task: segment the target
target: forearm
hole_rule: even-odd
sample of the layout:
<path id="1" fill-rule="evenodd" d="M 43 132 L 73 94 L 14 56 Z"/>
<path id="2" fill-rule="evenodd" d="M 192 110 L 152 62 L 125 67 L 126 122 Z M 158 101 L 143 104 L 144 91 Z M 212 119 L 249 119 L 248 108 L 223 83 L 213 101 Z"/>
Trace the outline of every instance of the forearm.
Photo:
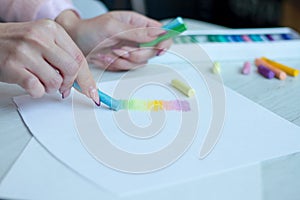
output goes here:
<path id="1" fill-rule="evenodd" d="M 44 18 L 55 19 L 59 14 L 65 10 L 71 9 L 77 11 L 70 0 L 25 0 L 1 0 L 0 5 L 0 17 L 3 21 L 10 22 L 14 22 L 31 21 Z"/>

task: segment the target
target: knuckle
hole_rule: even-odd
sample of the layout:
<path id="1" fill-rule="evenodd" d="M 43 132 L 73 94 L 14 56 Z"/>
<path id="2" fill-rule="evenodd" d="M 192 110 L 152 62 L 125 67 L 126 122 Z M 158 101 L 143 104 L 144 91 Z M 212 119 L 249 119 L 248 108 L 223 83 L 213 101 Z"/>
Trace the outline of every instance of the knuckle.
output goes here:
<path id="1" fill-rule="evenodd" d="M 68 76 L 75 76 L 83 65 L 85 61 L 85 57 L 80 53 L 76 53 L 78 54 L 75 54 L 74 58 L 70 58 L 67 60 L 60 61 L 61 64 L 59 65 L 64 66 L 64 67 L 60 69 L 61 73 Z"/>
<path id="2" fill-rule="evenodd" d="M 44 89 L 41 89 L 41 84 L 37 77 L 31 76 L 26 76 L 21 83 L 21 87 L 23 87 L 32 97 L 37 98 L 42 97 L 44 95 L 45 91 Z"/>
<path id="3" fill-rule="evenodd" d="M 49 32 L 47 31 L 51 31 L 51 32 L 59 28 L 58 24 L 55 22 L 49 19 L 43 19 L 39 21 L 39 26 L 42 27 L 43 30 Z"/>
<path id="4" fill-rule="evenodd" d="M 1 69 L 4 70 L 11 68 L 15 65 L 15 62 L 16 58 L 15 54 L 10 53 L 3 61 L 2 64 Z"/>
<path id="5" fill-rule="evenodd" d="M 140 55 L 142 54 L 137 52 L 131 56 L 131 60 L 135 63 L 143 63 L 148 60 L 142 55 Z"/>
<path id="6" fill-rule="evenodd" d="M 71 61 L 66 65 L 69 66 L 66 70 L 66 72 L 68 75 L 72 75 L 72 76 L 76 74 L 77 74 L 80 69 L 84 65 L 85 61 L 85 57 L 84 56 L 81 52 L 79 52 L 75 53 L 75 55 L 74 60 Z"/>
<path id="7" fill-rule="evenodd" d="M 28 53 L 28 48 L 26 43 L 22 41 L 18 41 L 15 46 L 14 51 L 15 52 L 11 52 L 10 57 L 9 55 L 8 59 L 16 59 L 21 56 L 29 54 Z"/>
<path id="8" fill-rule="evenodd" d="M 22 41 L 28 42 L 33 45 L 35 45 L 39 47 L 43 46 L 47 46 L 45 45 L 54 38 L 51 38 L 54 32 L 57 30 L 58 26 L 56 23 L 51 20 L 47 19 L 42 19 L 44 20 L 40 20 L 32 24 L 32 26 L 29 26 L 25 29 Z"/>
<path id="9" fill-rule="evenodd" d="M 62 85 L 63 79 L 59 76 L 55 76 L 57 77 L 50 78 L 46 84 L 47 89 L 56 89 L 56 91 L 59 87 L 60 89 L 61 83 Z"/>
<path id="10" fill-rule="evenodd" d="M 80 66 L 77 62 L 73 61 L 71 62 L 67 65 L 65 66 L 69 66 L 65 69 L 65 74 L 71 76 L 73 76 L 77 74 L 80 68 Z"/>
<path id="11" fill-rule="evenodd" d="M 85 59 L 84 55 L 80 52 L 76 52 L 78 53 L 75 53 L 75 59 L 76 63 L 80 64 L 78 65 L 80 66 L 84 63 Z"/>
<path id="12" fill-rule="evenodd" d="M 36 23 L 31 26 L 27 27 L 24 33 L 23 38 L 26 40 L 35 40 L 40 34 L 40 27 L 37 26 L 37 23 Z"/>
<path id="13" fill-rule="evenodd" d="M 33 45 L 38 47 L 43 45 L 44 42 L 40 41 L 40 38 L 42 34 L 39 30 L 34 29 L 34 27 L 31 27 L 27 29 L 24 34 L 22 40 L 19 41 L 17 45 L 17 48 L 20 50 L 22 50 L 22 48 L 27 46 L 29 43 L 29 45 Z"/>
<path id="14" fill-rule="evenodd" d="M 36 77 L 30 76 L 26 76 L 28 77 L 25 77 L 21 83 L 23 88 L 28 90 L 32 90 L 38 86 L 39 82 L 39 81 Z"/>

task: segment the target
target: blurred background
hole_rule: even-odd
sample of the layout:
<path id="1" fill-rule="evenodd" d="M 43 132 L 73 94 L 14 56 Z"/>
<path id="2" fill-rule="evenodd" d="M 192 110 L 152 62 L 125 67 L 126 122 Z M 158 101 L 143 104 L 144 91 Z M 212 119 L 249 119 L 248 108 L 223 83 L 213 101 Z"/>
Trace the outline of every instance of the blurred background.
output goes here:
<path id="1" fill-rule="evenodd" d="M 148 16 L 159 20 L 167 18 L 173 18 L 179 16 L 195 19 L 232 28 L 252 28 L 288 26 L 293 28 L 298 31 L 300 31 L 300 0 L 184 0 L 186 1 L 180 0 L 101 0 L 111 10 L 135 10 Z"/>

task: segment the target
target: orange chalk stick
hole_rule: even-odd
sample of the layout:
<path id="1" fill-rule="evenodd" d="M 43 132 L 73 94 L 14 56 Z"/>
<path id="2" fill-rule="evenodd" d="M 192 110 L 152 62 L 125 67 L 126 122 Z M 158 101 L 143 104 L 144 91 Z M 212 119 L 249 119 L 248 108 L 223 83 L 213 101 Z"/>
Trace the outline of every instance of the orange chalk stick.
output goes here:
<path id="1" fill-rule="evenodd" d="M 275 67 L 264 60 L 262 59 L 255 59 L 255 64 L 257 67 L 262 65 L 262 66 L 266 67 L 272 71 L 274 72 L 276 77 L 281 80 L 285 80 L 287 76 L 287 74 L 283 71 Z"/>
<path id="2" fill-rule="evenodd" d="M 299 70 L 292 68 L 282 64 L 269 59 L 265 57 L 262 57 L 261 59 L 268 63 L 274 67 L 275 67 L 287 73 L 288 75 L 293 76 L 298 76 L 299 74 Z"/>

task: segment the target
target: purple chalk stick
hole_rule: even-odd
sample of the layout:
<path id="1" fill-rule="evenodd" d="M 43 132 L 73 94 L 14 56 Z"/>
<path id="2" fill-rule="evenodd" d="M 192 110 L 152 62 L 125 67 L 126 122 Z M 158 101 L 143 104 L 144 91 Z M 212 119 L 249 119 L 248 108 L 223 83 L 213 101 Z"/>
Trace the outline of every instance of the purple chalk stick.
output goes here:
<path id="1" fill-rule="evenodd" d="M 275 73 L 269 69 L 261 65 L 259 66 L 258 67 L 258 72 L 265 77 L 269 79 L 271 79 L 275 77 Z"/>

